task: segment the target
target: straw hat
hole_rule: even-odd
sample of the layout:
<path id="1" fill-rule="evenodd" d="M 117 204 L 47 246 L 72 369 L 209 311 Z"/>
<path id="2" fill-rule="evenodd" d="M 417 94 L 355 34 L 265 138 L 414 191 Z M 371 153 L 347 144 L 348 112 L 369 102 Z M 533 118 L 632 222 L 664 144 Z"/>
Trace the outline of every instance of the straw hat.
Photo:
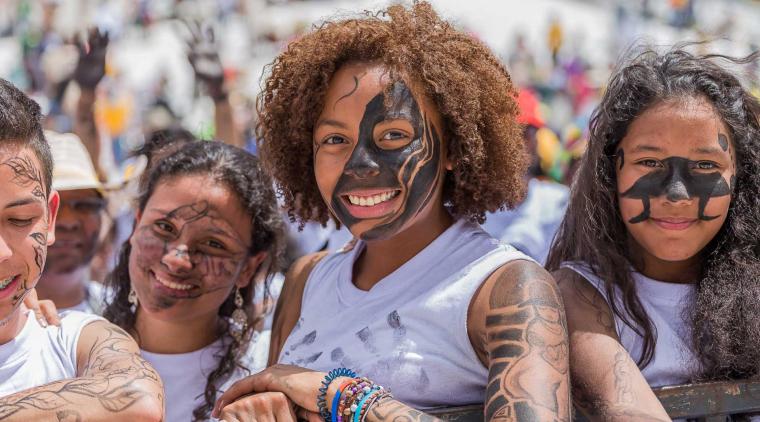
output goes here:
<path id="1" fill-rule="evenodd" d="M 78 136 L 72 133 L 59 133 L 51 131 L 44 131 L 45 137 L 49 144 L 54 163 L 52 188 L 59 191 L 87 189 L 95 189 L 104 195 L 106 188 L 99 179 L 92 160 L 86 148 Z"/>

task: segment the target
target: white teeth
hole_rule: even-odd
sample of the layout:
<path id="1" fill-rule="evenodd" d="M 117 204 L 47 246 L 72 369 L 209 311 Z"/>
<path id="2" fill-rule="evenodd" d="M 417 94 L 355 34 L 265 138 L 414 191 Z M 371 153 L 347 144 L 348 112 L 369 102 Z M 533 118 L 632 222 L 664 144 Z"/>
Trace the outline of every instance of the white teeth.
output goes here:
<path id="1" fill-rule="evenodd" d="M 15 276 L 13 276 L 5 280 L 0 281 L 0 289 L 4 289 L 5 288 L 14 280 Z"/>
<path id="2" fill-rule="evenodd" d="M 165 280 L 161 278 L 157 275 L 155 275 L 156 280 L 161 284 L 172 289 L 179 290 L 188 290 L 194 287 L 194 286 L 187 284 L 181 284 L 172 282 L 168 280 Z"/>
<path id="3" fill-rule="evenodd" d="M 366 197 L 364 197 L 353 195 L 348 195 L 349 202 L 353 205 L 366 206 L 373 206 L 389 200 L 395 197 L 398 193 L 398 191 L 390 191 L 384 193 Z"/>

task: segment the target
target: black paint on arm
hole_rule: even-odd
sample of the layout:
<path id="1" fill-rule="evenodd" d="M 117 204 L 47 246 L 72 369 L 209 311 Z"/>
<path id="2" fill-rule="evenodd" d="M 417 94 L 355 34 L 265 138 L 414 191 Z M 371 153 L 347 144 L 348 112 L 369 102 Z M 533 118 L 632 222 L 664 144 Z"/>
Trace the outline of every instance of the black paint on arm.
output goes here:
<path id="1" fill-rule="evenodd" d="M 519 262 L 508 266 L 492 277 L 497 277 L 484 292 L 489 298 L 489 308 L 485 317 L 486 349 L 488 354 L 489 372 L 485 408 L 485 421 L 566 421 L 570 419 L 569 375 L 568 366 L 568 339 L 563 305 L 555 283 L 551 276 L 537 265 Z"/>

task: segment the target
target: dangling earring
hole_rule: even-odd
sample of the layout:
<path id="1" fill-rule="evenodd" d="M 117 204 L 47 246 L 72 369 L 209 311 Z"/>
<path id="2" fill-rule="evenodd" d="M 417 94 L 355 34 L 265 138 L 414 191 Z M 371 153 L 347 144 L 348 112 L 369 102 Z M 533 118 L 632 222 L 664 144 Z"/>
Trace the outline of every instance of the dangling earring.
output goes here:
<path id="1" fill-rule="evenodd" d="M 128 302 L 131 306 L 133 311 L 137 311 L 136 310 L 139 304 L 137 295 L 133 287 L 131 285 L 130 287 L 130 291 L 128 295 Z"/>
<path id="2" fill-rule="evenodd" d="M 232 314 L 229 323 L 229 331 L 232 336 L 237 342 L 241 341 L 248 325 L 248 316 L 243 308 L 244 300 L 239 288 L 236 287 L 235 297 L 234 299 L 235 309 Z"/>

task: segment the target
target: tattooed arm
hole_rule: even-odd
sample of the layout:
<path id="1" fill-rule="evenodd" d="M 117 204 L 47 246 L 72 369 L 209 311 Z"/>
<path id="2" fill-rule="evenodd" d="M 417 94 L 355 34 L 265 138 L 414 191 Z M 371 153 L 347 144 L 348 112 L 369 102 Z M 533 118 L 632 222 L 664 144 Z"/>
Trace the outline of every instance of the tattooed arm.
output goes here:
<path id="1" fill-rule="evenodd" d="M 135 342 L 125 331 L 106 321 L 96 321 L 83 328 L 77 347 L 77 378 L 62 380 L 0 398 L 0 421 L 148 421 L 161 421 L 163 417 L 163 388 L 159 376 L 151 366 L 139 356 L 139 350 Z"/>
<path id="2" fill-rule="evenodd" d="M 575 406 L 591 420 L 611 421 L 616 420 L 635 421 L 670 420 L 635 363 L 620 343 L 615 328 L 613 315 L 606 301 L 592 285 L 572 270 L 560 269 L 554 275 L 559 284 L 560 289 L 566 308 L 570 342 L 570 366 L 573 383 L 572 388 Z"/>
<path id="3" fill-rule="evenodd" d="M 549 274 L 535 263 L 520 260 L 506 264 L 489 277 L 473 299 L 468 316 L 468 329 L 473 346 L 484 364 L 489 368 L 488 383 L 485 400 L 485 421 L 570 421 L 571 411 L 568 360 L 568 339 L 563 305 L 555 282 Z"/>

